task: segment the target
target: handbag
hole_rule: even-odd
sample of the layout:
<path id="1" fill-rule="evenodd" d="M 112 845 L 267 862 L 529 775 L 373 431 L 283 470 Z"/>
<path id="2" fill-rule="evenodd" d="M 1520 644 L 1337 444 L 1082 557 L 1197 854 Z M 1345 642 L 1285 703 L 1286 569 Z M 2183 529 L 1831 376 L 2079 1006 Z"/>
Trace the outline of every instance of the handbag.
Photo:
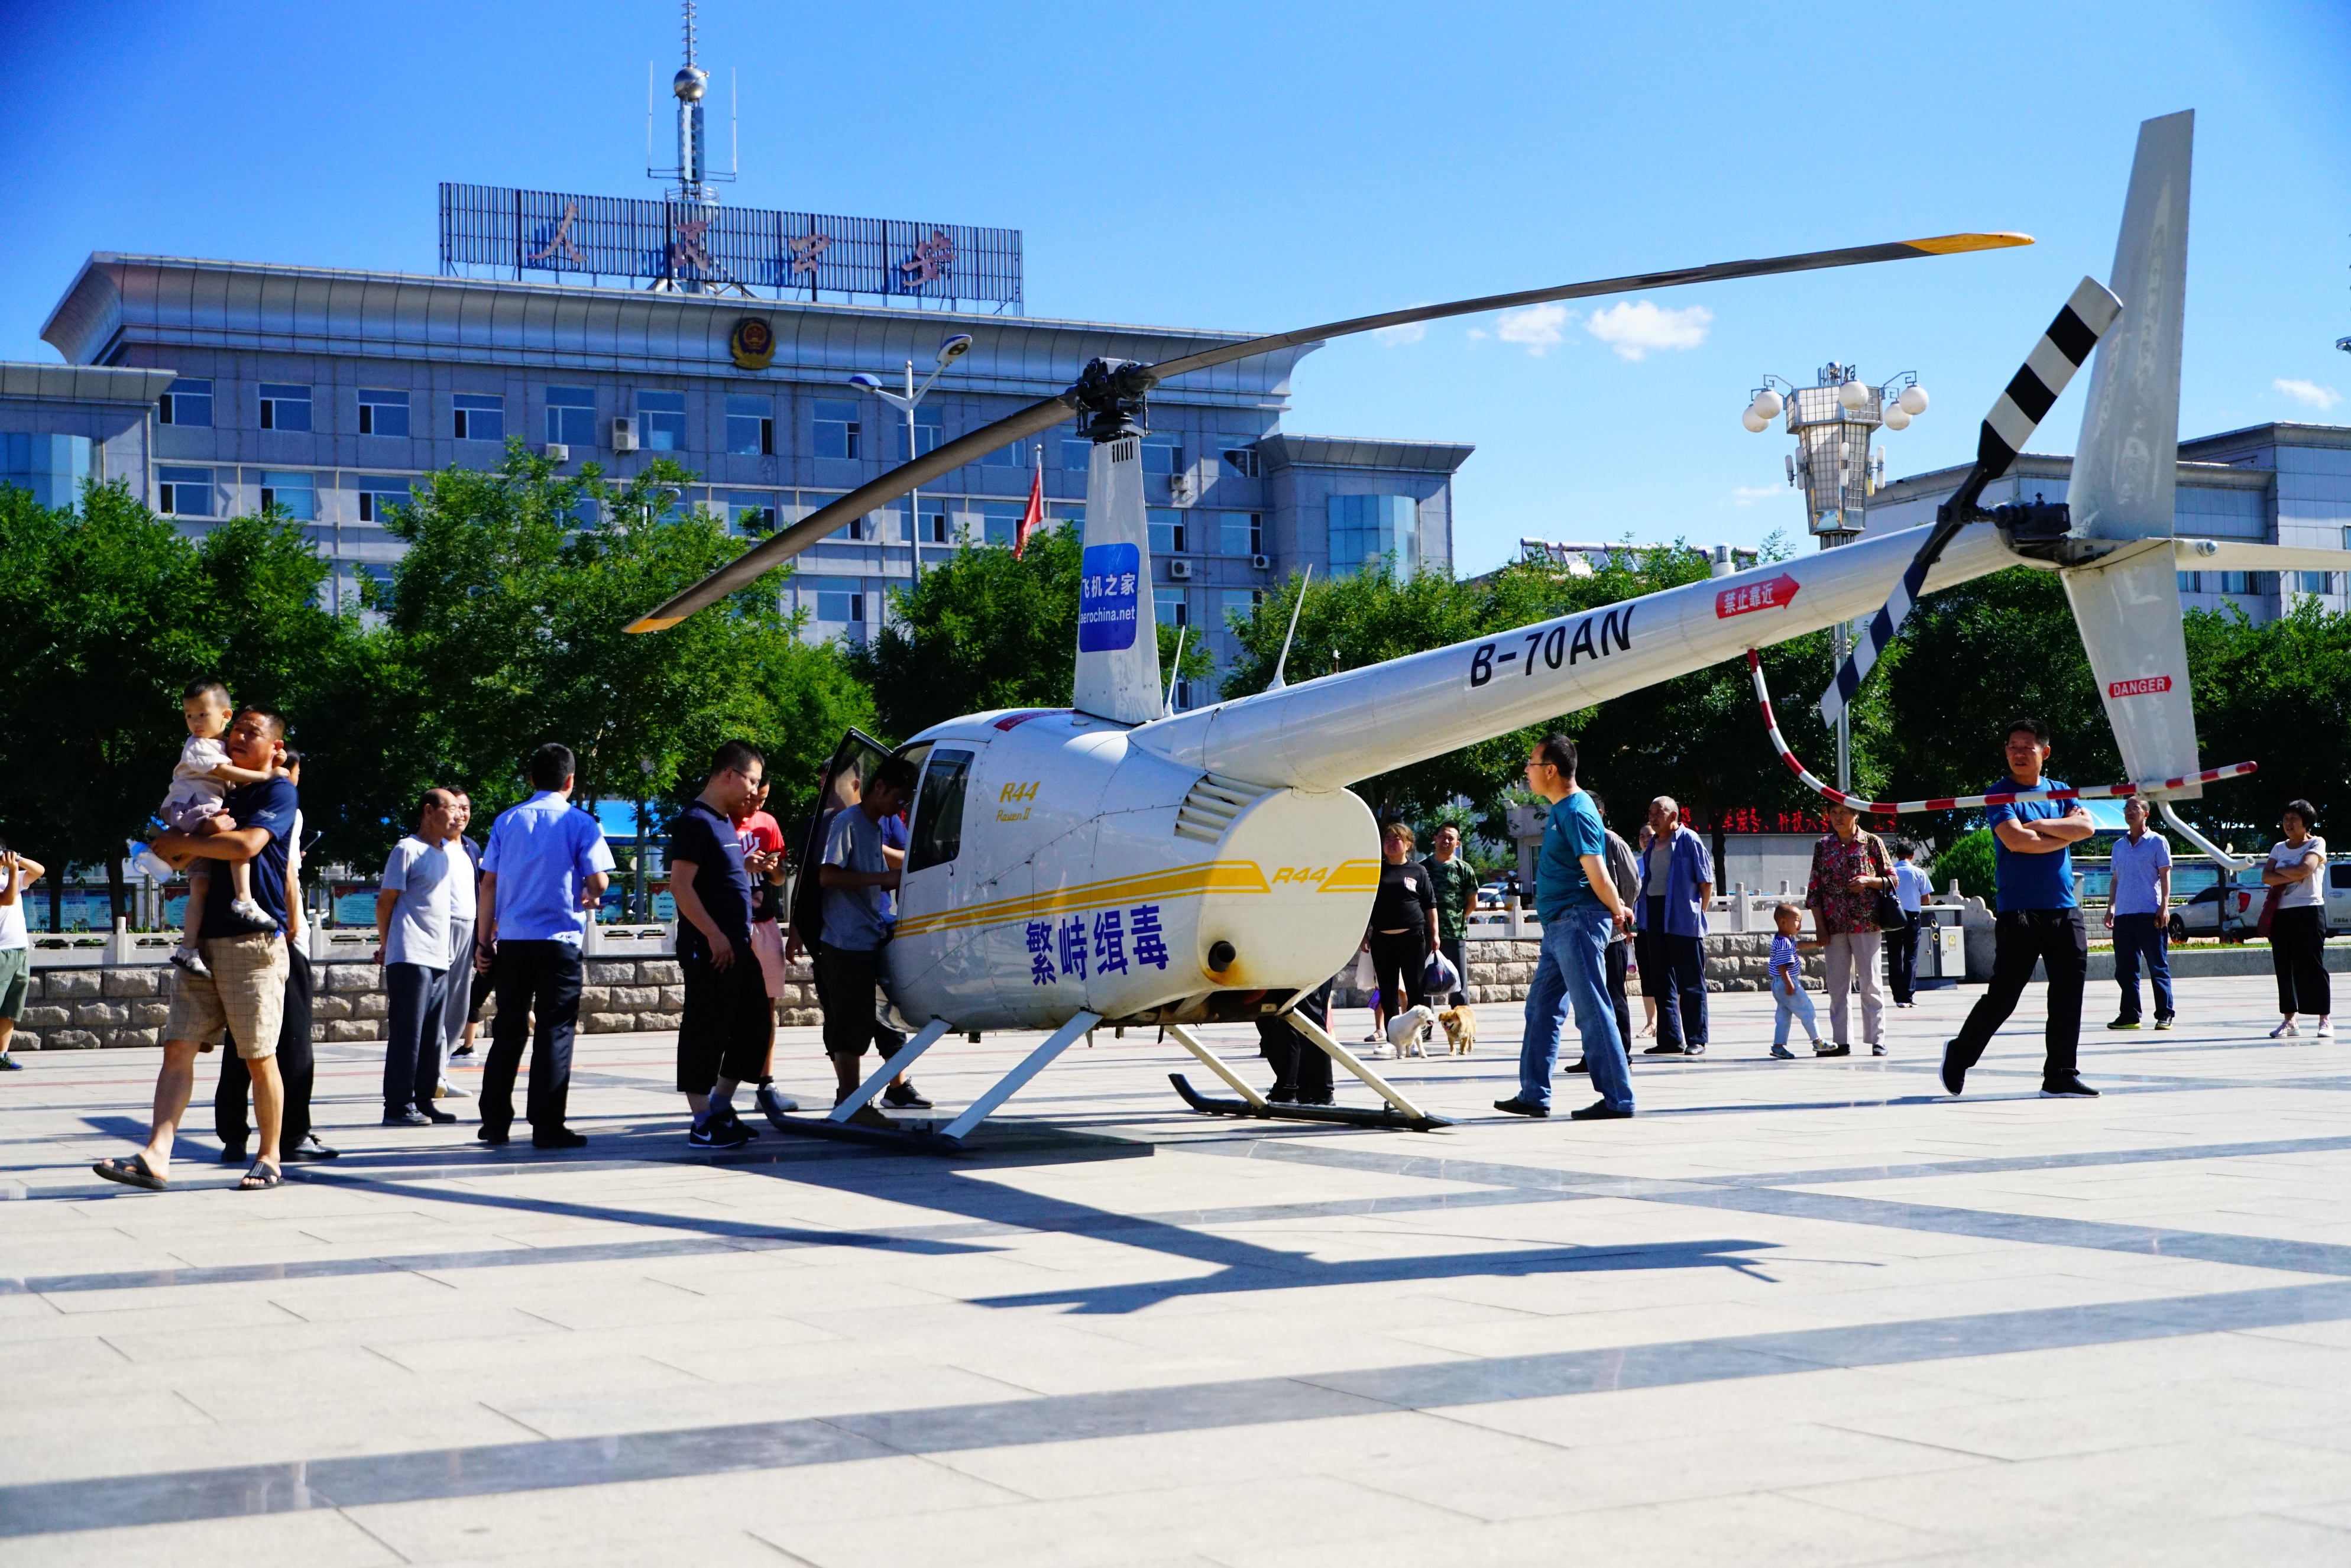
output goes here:
<path id="1" fill-rule="evenodd" d="M 2266 895 L 2255 926 L 2256 936 L 2265 939 L 2271 936 L 2273 915 L 2277 908 L 2280 894 L 2283 889 L 2272 885 L 2266 891 Z"/>
<path id="2" fill-rule="evenodd" d="M 1376 966 L 1368 949 L 1359 951 L 1354 967 L 1354 989 L 1367 993 L 1377 992 L 1378 987 Z"/>
<path id="3" fill-rule="evenodd" d="M 1910 916 L 1889 886 L 1876 890 L 1871 907 L 1871 918 L 1881 930 L 1906 929 Z M 1874 834 L 1868 834 L 1870 861 L 1877 873 L 1891 882 L 1892 871 L 1884 852 L 1883 841 Z"/>

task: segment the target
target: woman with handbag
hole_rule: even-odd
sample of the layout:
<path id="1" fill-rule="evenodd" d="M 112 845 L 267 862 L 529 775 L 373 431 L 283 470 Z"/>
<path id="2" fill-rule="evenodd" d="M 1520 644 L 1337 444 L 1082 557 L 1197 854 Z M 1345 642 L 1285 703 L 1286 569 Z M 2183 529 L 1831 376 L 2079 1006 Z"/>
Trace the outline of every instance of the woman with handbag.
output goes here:
<path id="1" fill-rule="evenodd" d="M 1823 943 L 1833 1044 L 1815 1048 L 1816 1056 L 1850 1056 L 1849 995 L 1857 973 L 1861 999 L 1863 1037 L 1876 1057 L 1888 1054 L 1880 1032 L 1885 996 L 1880 970 L 1885 927 L 1907 925 L 1896 898 L 1892 862 L 1881 838 L 1860 829 L 1857 813 L 1848 805 L 1832 804 L 1825 814 L 1831 831 L 1815 843 L 1805 902 L 1814 914 L 1816 929 Z"/>
<path id="2" fill-rule="evenodd" d="M 2261 922 L 2269 936 L 2282 1019 L 2269 1038 L 2297 1037 L 2296 1014 L 2317 1014 L 2316 1038 L 2332 1039 L 2330 980 L 2324 961 L 2325 922 L 2324 880 L 2327 856 L 2325 842 L 2313 832 L 2315 812 L 2309 800 L 2298 799 L 2288 802 L 2281 813 L 2284 839 L 2273 846 L 2262 868 L 2262 881 L 2270 890 Z"/>

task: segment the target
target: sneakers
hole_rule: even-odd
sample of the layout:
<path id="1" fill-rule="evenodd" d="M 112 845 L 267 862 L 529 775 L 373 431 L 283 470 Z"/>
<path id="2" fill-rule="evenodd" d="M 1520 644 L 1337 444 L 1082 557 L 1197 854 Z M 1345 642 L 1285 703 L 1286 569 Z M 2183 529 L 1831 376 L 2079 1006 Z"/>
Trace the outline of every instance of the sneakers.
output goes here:
<path id="1" fill-rule="evenodd" d="M 772 1116 L 789 1114 L 799 1109 L 799 1101 L 777 1090 L 771 1082 L 758 1084 L 754 1091 L 755 1104 L 765 1113 Z"/>
<path id="2" fill-rule="evenodd" d="M 435 1124 L 455 1124 L 458 1119 L 454 1113 L 440 1110 L 436 1107 L 428 1107 L 421 1113 L 429 1123 Z"/>
<path id="3" fill-rule="evenodd" d="M 390 1126 L 423 1127 L 434 1124 L 431 1117 L 413 1108 L 404 1108 L 400 1110 L 386 1113 L 381 1121 L 381 1125 Z"/>
<path id="4" fill-rule="evenodd" d="M 1579 1122 L 1633 1118 L 1635 1113 L 1630 1109 L 1619 1109 L 1610 1105 L 1604 1100 L 1570 1113 L 1570 1119 Z"/>
<path id="5" fill-rule="evenodd" d="M 2075 1074 L 2062 1080 L 2045 1080 L 2040 1091 L 2040 1096 L 2045 1098 L 2097 1098 L 2099 1092 Z"/>
<path id="6" fill-rule="evenodd" d="M 1949 1095 L 1955 1099 L 1961 1095 L 1967 1069 L 1956 1063 L 1955 1055 L 1959 1041 L 1955 1038 L 1947 1042 L 1940 1069 L 1941 1082 Z"/>
<path id="7" fill-rule="evenodd" d="M 883 1090 L 880 1097 L 883 1103 L 893 1108 L 912 1110 L 932 1108 L 933 1103 L 922 1095 L 911 1082 L 893 1082 Z"/>
<path id="8" fill-rule="evenodd" d="M 211 978 L 212 972 L 195 947 L 184 946 L 174 949 L 168 959 L 171 965 L 197 977 Z"/>
<path id="9" fill-rule="evenodd" d="M 694 1125 L 688 1133 L 688 1143 L 695 1147 L 734 1148 L 751 1141 L 753 1131 L 731 1114 L 714 1113 Z"/>
<path id="10" fill-rule="evenodd" d="M 452 1058 L 470 1057 L 475 1054 L 475 1048 L 469 1043 L 462 1042 L 452 1049 L 450 1054 Z"/>
<path id="11" fill-rule="evenodd" d="M 1589 1067 L 1586 1059 L 1580 1057 L 1573 1062 L 1561 1069 L 1562 1073 L 1589 1075 Z"/>
<path id="12" fill-rule="evenodd" d="M 2157 1014 L 2153 1026 L 2154 1030 L 2160 1031 L 2169 1030 L 2173 1027 L 2174 1014 Z"/>
<path id="13" fill-rule="evenodd" d="M 567 1128 L 558 1128 L 546 1133 L 534 1132 L 531 1141 L 533 1148 L 542 1150 L 562 1150 L 584 1147 L 588 1142 L 586 1136 Z"/>
<path id="14" fill-rule="evenodd" d="M 2315 1038 L 2324 1039 L 2334 1039 L 2335 1032 L 2330 1018 L 2322 1019 L 2315 1030 Z M 0 1061 L 5 1061 L 5 1058 L 0 1058 Z"/>
<path id="15" fill-rule="evenodd" d="M 282 1157 L 285 1162 L 303 1163 L 330 1160 L 340 1157 L 340 1151 L 323 1145 L 314 1129 L 306 1134 L 300 1142 L 284 1150 Z"/>
<path id="16" fill-rule="evenodd" d="M 1818 1057 L 1849 1057 L 1852 1053 L 1852 1049 L 1849 1043 L 1838 1042 L 1824 1047 L 1815 1043 L 1814 1055 Z"/>
<path id="17" fill-rule="evenodd" d="M 1495 1109 L 1508 1113 L 1537 1119 L 1549 1118 L 1551 1112 L 1548 1106 L 1532 1103 L 1517 1096 L 1493 1103 Z"/>
<path id="18" fill-rule="evenodd" d="M 256 903 L 248 898 L 232 900 L 226 909 L 231 921 L 243 934 L 276 932 L 278 923 Z"/>
<path id="19" fill-rule="evenodd" d="M 2134 1016 L 2117 1017 L 2105 1027 L 2110 1030 L 2136 1030 L 2141 1027 L 2139 1019 Z"/>
<path id="20" fill-rule="evenodd" d="M 1661 1043 L 1645 1049 L 1642 1053 L 1646 1055 L 1675 1055 L 1685 1054 L 1685 1048 L 1679 1044 Z"/>
<path id="21" fill-rule="evenodd" d="M 858 1126 L 885 1130 L 895 1130 L 897 1125 L 893 1121 L 869 1103 L 860 1108 L 848 1118 L 848 1124 Z"/>
<path id="22" fill-rule="evenodd" d="M 1871 1045 L 1871 1054 L 1875 1057 L 1882 1058 L 1888 1055 L 1888 1048 L 1882 1042 L 1876 1042 Z"/>
<path id="23" fill-rule="evenodd" d="M 16 1059 L 11 1052 L 0 1051 L 0 1071 L 18 1071 L 24 1070 L 23 1063 Z"/>
<path id="24" fill-rule="evenodd" d="M 1771 1049 L 1770 1055 L 1775 1060 L 1796 1060 L 1795 1053 L 1783 1043 L 1774 1043 Z"/>
<path id="25" fill-rule="evenodd" d="M 2268 1039 L 2298 1038 L 2299 1032 L 2292 1018 L 2286 1018 L 2268 1034 Z"/>
<path id="26" fill-rule="evenodd" d="M 1707 1048 L 1705 1041 L 1685 1045 L 1683 1053 L 1689 1057 L 1697 1057 L 1704 1055 Z"/>

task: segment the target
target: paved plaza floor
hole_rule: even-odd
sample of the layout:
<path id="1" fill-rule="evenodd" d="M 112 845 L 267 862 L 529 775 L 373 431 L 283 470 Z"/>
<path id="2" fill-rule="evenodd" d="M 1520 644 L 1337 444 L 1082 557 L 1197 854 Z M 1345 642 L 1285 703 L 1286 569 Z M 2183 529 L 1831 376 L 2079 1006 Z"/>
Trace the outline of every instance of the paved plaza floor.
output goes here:
<path id="1" fill-rule="evenodd" d="M 778 1136 L 722 1155 L 688 1148 L 665 1034 L 584 1038 L 571 1108 L 590 1145 L 563 1155 L 474 1145 L 471 1123 L 417 1133 L 375 1125 L 381 1048 L 324 1047 L 317 1108 L 340 1162 L 296 1168 L 281 1191 L 240 1195 L 209 1136 L 184 1136 L 170 1194 L 109 1187 L 87 1167 L 136 1142 L 157 1057 L 142 1051 L 38 1055 L 0 1085 L 0 1561 L 8 1563 L 499 1563 L 1207 1564 L 2351 1563 L 2351 1067 L 2336 1041 L 2274 1040 L 2267 980 L 2187 981 L 2177 1031 L 2107 1034 L 2108 987 L 2092 986 L 2084 1067 L 2102 1099 L 2039 1100 L 2037 990 L 1954 1103 L 1935 1081 L 1940 1044 L 1977 990 L 1931 992 L 1890 1019 L 1890 1058 L 1771 1062 L 1766 997 L 1717 997 L 1714 1050 L 1701 1061 L 1641 1062 L 1636 1121 L 1527 1124 L 1487 1110 L 1514 1085 L 1518 1009 L 1487 1006 L 1477 1055 L 1388 1063 L 1407 1091 L 1464 1124 L 1430 1134 L 1204 1118 L 1183 1110 L 1165 1075 L 1198 1066 L 1144 1030 L 1071 1051 L 954 1159 Z M 1034 1040 L 942 1045 L 917 1077 L 943 1108 L 971 1097 Z M 825 1078 L 812 1030 L 787 1031 L 784 1083 L 811 1096 Z M 1249 1030 L 1206 1032 L 1260 1083 Z"/>

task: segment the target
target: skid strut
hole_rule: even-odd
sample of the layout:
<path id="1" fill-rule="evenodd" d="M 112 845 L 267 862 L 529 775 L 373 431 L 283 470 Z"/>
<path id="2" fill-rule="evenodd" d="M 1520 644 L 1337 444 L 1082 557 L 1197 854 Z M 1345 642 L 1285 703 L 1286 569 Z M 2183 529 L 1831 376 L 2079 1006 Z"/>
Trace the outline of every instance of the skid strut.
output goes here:
<path id="1" fill-rule="evenodd" d="M 1274 1103 L 1264 1099 L 1181 1025 L 1164 1025 L 1167 1034 L 1241 1095 L 1239 1100 L 1210 1099 L 1198 1094 L 1182 1074 L 1170 1073 L 1172 1085 L 1192 1109 L 1202 1113 L 1275 1120 L 1292 1120 L 1430 1132 L 1454 1124 L 1425 1112 L 1367 1067 L 1332 1037 L 1293 1010 L 1280 1016 L 1304 1037 L 1381 1095 L 1386 1103 L 1377 1110 Z"/>
<path id="2" fill-rule="evenodd" d="M 1081 1012 L 1056 1030 L 961 1113 L 943 1125 L 934 1119 L 893 1119 L 888 1126 L 859 1122 L 857 1115 L 883 1088 L 950 1030 L 948 1020 L 935 1019 L 830 1113 L 822 1117 L 767 1113 L 770 1124 L 783 1133 L 904 1146 L 926 1152 L 951 1153 L 965 1149 L 967 1134 L 1040 1071 L 1100 1022 L 1098 1015 Z"/>

